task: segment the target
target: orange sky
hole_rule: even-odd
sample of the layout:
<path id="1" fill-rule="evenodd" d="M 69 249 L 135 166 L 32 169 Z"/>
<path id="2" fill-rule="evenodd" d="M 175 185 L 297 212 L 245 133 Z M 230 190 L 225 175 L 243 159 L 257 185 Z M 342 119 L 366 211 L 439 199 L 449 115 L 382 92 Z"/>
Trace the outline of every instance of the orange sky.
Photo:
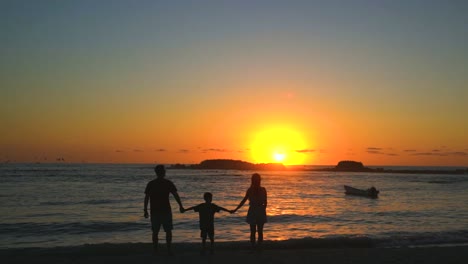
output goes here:
<path id="1" fill-rule="evenodd" d="M 123 1 L 110 7 L 101 3 L 91 6 L 87 3 L 34 4 L 30 6 L 11 4 L 1 19 L 0 28 L 6 37 L 0 48 L 2 59 L 0 63 L 0 132 L 0 162 L 53 162 L 62 157 L 68 162 L 196 163 L 210 158 L 229 158 L 255 162 L 282 162 L 286 164 L 335 164 L 341 160 L 358 160 L 367 165 L 409 165 L 468 166 L 468 103 L 468 72 L 466 42 L 466 7 L 433 2 L 422 9 L 397 1 L 385 5 L 396 5 L 385 9 L 373 3 L 350 4 L 312 3 L 263 6 L 237 3 L 193 7 L 172 3 L 145 2 L 137 5 Z"/>

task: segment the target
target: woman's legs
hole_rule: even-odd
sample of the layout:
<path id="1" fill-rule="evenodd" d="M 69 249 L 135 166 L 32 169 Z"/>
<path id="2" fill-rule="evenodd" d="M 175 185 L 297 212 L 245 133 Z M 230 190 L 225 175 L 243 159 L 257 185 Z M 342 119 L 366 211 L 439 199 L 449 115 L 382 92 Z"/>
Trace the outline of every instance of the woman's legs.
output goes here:
<path id="1" fill-rule="evenodd" d="M 256 224 L 250 224 L 250 240 L 252 249 L 255 248 L 255 244 L 256 228 Z"/>
<path id="2" fill-rule="evenodd" d="M 261 224 L 250 224 L 250 240 L 252 248 L 255 248 L 256 244 L 256 234 L 258 231 L 258 238 L 257 243 L 260 247 L 263 241 L 263 229 L 264 225 L 263 223 Z"/>
<path id="3" fill-rule="evenodd" d="M 264 224 L 262 223 L 263 224 L 259 224 L 257 225 L 258 237 L 258 245 L 260 246 L 262 244 L 263 240 L 263 230 Z"/>

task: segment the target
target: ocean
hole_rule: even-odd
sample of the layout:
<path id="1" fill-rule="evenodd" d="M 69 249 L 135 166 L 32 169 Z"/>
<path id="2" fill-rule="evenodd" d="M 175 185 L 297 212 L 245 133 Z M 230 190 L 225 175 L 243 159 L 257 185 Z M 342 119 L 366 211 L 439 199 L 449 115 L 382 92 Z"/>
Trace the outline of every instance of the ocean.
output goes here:
<path id="1" fill-rule="evenodd" d="M 316 245 L 339 245 L 345 242 L 349 245 L 364 243 L 378 247 L 391 247 L 458 244 L 468 243 L 468 175 L 371 173 L 292 171 L 260 171 L 263 186 L 268 190 L 268 221 L 265 225 L 265 240 L 286 243 L 312 243 Z M 0 164 L 0 249 L 40 247 L 75 246 L 87 244 L 151 243 L 150 220 L 143 217 L 144 188 L 155 176 L 152 164 Z M 213 192 L 213 202 L 228 209 L 234 209 L 241 200 L 250 184 L 251 171 L 221 170 L 200 170 L 168 169 L 166 178 L 174 182 L 186 208 L 203 202 L 203 192 Z M 235 214 L 220 212 L 215 215 L 215 237 L 218 242 L 247 242 L 249 238 L 249 227 L 245 220 L 248 203 Z M 177 202 L 171 197 L 174 222 L 173 243 L 199 243 L 198 215 L 192 211 L 179 214 Z M 364 189 L 374 186 L 381 191 L 378 199 L 344 195 L 343 184 Z M 425 169 L 422 167 L 411 167 L 411 169 Z M 159 237 L 164 243 L 164 233 Z"/>

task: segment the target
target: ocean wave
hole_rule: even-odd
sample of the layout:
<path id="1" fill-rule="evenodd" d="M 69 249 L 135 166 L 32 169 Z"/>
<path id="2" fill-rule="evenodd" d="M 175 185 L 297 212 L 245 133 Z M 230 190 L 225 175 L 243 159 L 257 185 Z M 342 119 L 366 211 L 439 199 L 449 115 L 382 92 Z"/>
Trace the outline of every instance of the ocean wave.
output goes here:
<path id="1" fill-rule="evenodd" d="M 55 172 L 53 173 L 62 172 L 68 172 L 66 173 L 75 172 L 80 172 L 81 170 L 82 169 L 74 168 L 68 168 L 62 167 L 64 168 L 16 168 L 2 169 L 1 172 L 4 173 L 13 173 L 17 174 L 22 173 L 42 173 Z"/>
<path id="2" fill-rule="evenodd" d="M 406 180 L 409 182 L 419 183 L 440 184 L 448 184 L 463 183 L 468 182 L 468 177 L 467 177 L 463 175 L 454 175 L 442 177 L 438 176 L 431 175 L 429 176 L 420 176 L 410 177 Z"/>
<path id="3" fill-rule="evenodd" d="M 38 205 L 45 206 L 55 206 L 74 205 L 95 205 L 108 204 L 125 203 L 133 201 L 133 200 L 126 199 L 128 200 L 121 200 L 101 199 L 92 199 L 94 200 L 76 201 L 68 201 L 48 202 L 43 202 Z"/>
<path id="4" fill-rule="evenodd" d="M 380 238 L 374 239 L 376 245 L 380 247 L 390 247 L 413 246 L 427 245 L 450 244 L 455 244 L 468 243 L 468 230 L 454 230 L 456 231 L 442 232 L 430 232 L 418 233 L 402 232 L 396 233 L 392 232 L 379 235 Z"/>
<path id="5" fill-rule="evenodd" d="M 309 215 L 289 214 L 285 214 L 281 215 L 269 215 L 267 220 L 271 223 L 280 223 L 299 222 L 316 223 L 320 222 L 329 221 L 343 221 L 343 219 L 338 219 L 334 217 L 318 215 Z"/>
<path id="6" fill-rule="evenodd" d="M 451 180 L 437 180 L 427 181 L 427 183 L 436 184 L 450 184 L 466 182 L 468 181 L 468 179 L 453 179 Z"/>
<path id="7" fill-rule="evenodd" d="M 63 213 L 33 213 L 31 214 L 27 214 L 23 217 L 27 218 L 44 217 L 58 216 L 62 216 L 65 214 Z"/>
<path id="8" fill-rule="evenodd" d="M 341 219 L 334 217 L 325 216 L 317 215 L 310 215 L 288 214 L 284 214 L 282 215 L 268 215 L 267 220 L 268 218 L 268 223 L 317 223 L 335 221 L 341 221 L 339 222 L 349 221 L 345 219 Z M 222 217 L 216 218 L 215 222 L 222 223 L 244 223 L 247 216 L 240 214 L 237 215 L 232 215 L 229 217 Z M 187 220 L 185 221 L 179 221 L 177 224 L 181 226 L 191 226 L 194 221 L 192 220 Z"/>
<path id="9" fill-rule="evenodd" d="M 60 223 L 16 223 L 12 224 L 8 223 L 0 223 L 0 233 L 5 236 L 12 235 L 17 237 L 50 235 L 77 235 L 93 233 L 99 233 L 126 232 L 144 229 L 149 227 L 149 223 L 137 222 L 100 222 L 92 221 L 90 222 L 82 222 Z"/>

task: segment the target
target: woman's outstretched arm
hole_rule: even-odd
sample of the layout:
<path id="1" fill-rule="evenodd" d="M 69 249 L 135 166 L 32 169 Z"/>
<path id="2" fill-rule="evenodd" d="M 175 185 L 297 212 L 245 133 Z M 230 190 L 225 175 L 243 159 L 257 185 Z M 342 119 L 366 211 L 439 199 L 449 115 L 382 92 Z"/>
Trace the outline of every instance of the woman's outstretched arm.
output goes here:
<path id="1" fill-rule="evenodd" d="M 240 203 L 240 204 L 236 207 L 237 208 L 232 211 L 235 212 L 244 205 L 248 198 L 248 194 L 249 192 L 247 191 L 244 197 Z"/>

